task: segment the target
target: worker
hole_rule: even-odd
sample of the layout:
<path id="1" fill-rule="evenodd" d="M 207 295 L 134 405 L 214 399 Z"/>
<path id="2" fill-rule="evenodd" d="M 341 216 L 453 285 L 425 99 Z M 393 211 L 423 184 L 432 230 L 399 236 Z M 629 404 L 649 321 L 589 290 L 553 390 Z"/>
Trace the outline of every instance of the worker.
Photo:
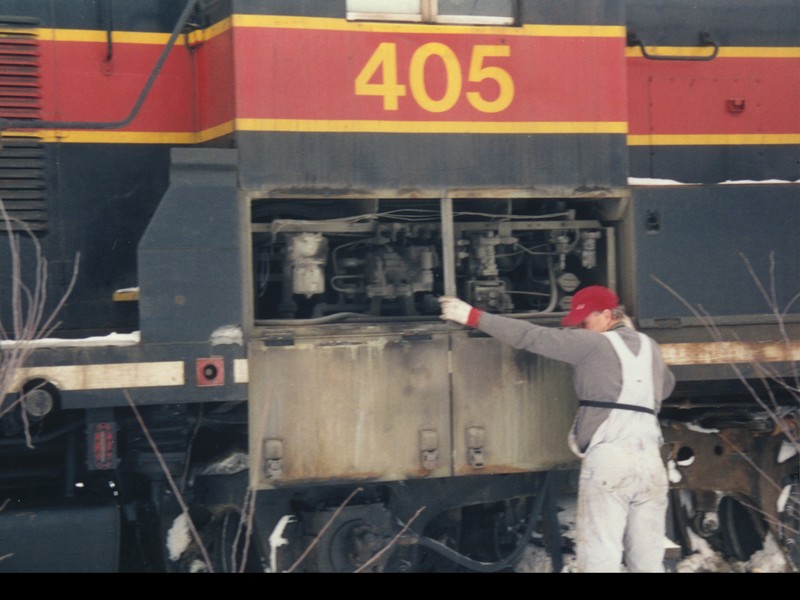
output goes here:
<path id="1" fill-rule="evenodd" d="M 674 391 L 675 377 L 665 364 L 657 342 L 635 330 L 615 292 L 605 286 L 593 285 L 579 290 L 571 299 L 569 311 L 560 324 L 565 328 L 547 327 L 480 310 L 455 297 L 440 297 L 441 318 L 477 329 L 516 348 L 568 363 L 573 366 L 573 384 L 580 405 L 568 436 L 569 447 L 581 459 L 576 522 L 576 567 L 579 572 L 620 572 L 623 563 L 629 572 L 664 572 L 666 515 L 668 506 L 668 475 L 661 455 L 662 437 L 658 415 L 662 402 Z"/>

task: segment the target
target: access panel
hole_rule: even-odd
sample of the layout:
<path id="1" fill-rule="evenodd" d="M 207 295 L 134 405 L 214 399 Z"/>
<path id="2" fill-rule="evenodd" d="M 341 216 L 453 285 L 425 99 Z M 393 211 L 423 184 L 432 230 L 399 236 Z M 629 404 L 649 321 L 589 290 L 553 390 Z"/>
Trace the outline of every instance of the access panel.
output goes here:
<path id="1" fill-rule="evenodd" d="M 451 475 L 449 387 L 446 335 L 396 333 L 342 334 L 334 332 L 317 337 L 287 338 L 270 337 L 250 341 L 250 416 L 251 482 L 254 487 L 262 489 L 303 481 L 390 480 Z"/>
<path id="2" fill-rule="evenodd" d="M 568 448 L 567 437 L 577 407 L 569 365 L 513 348 L 477 332 L 462 331 L 453 334 L 453 412 L 454 474 L 462 475 L 546 470 L 575 465 L 576 458 Z"/>

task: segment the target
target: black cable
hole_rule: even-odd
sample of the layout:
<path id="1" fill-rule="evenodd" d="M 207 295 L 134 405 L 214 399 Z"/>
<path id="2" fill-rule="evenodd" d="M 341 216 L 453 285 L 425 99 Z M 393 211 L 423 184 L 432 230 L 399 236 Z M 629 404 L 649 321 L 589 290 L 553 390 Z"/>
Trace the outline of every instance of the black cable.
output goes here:
<path id="1" fill-rule="evenodd" d="M 524 534 L 520 538 L 517 547 L 507 556 L 499 561 L 490 563 L 481 561 L 477 561 L 459 553 L 438 541 L 428 537 L 419 536 L 417 540 L 418 544 L 435 552 L 454 562 L 471 570 L 484 573 L 500 571 L 513 565 L 522 553 L 532 536 L 533 530 L 542 511 L 545 495 L 550 493 L 550 472 L 547 472 L 539 494 L 537 494 Z"/>
<path id="2" fill-rule="evenodd" d="M 106 0 L 104 15 L 105 24 L 106 30 L 107 44 L 106 63 L 110 62 L 113 58 L 113 13 L 112 0 Z"/>

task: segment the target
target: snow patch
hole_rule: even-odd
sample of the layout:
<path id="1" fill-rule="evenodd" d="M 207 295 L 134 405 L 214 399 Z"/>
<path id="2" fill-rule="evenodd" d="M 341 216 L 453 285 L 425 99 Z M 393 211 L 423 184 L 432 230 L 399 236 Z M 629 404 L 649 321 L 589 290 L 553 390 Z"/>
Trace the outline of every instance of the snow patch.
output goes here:
<path id="1" fill-rule="evenodd" d="M 680 573 L 695 572 L 733 572 L 731 566 L 727 564 L 723 557 L 712 549 L 707 541 L 696 534 L 692 530 L 687 530 L 691 545 L 694 552 L 679 562 L 676 567 L 676 572 Z"/>
<path id="2" fill-rule="evenodd" d="M 749 560 L 746 565 L 747 572 L 756 573 L 760 572 L 773 573 L 789 572 L 789 565 L 785 556 L 771 532 L 768 532 L 764 540 L 764 548 L 754 553 Z"/>
<path id="3" fill-rule="evenodd" d="M 689 430 L 701 433 L 717 433 L 721 430 L 714 428 L 705 428 L 698 425 L 691 423 L 689 423 L 686 425 Z"/>
<path id="4" fill-rule="evenodd" d="M 788 184 L 793 182 L 785 180 L 771 179 L 767 180 L 727 180 L 719 183 L 725 185 L 733 184 L 734 185 L 740 185 L 763 184 Z"/>
<path id="5" fill-rule="evenodd" d="M 792 485 L 786 485 L 782 490 L 776 502 L 776 507 L 778 512 L 780 513 L 784 511 L 788 500 L 790 496 Z"/>
<path id="6" fill-rule="evenodd" d="M 792 443 L 787 440 L 783 440 L 778 456 L 777 460 L 779 464 L 784 462 L 788 460 L 798 454 L 798 450 L 797 445 Z"/>
<path id="7" fill-rule="evenodd" d="M 208 572 L 207 565 L 202 561 L 196 558 L 191 564 L 189 568 L 189 573 L 204 573 Z"/>
<path id="8" fill-rule="evenodd" d="M 248 456 L 246 453 L 238 452 L 232 454 L 221 460 L 206 467 L 202 472 L 203 475 L 229 475 L 241 472 L 248 468 Z"/>
<path id="9" fill-rule="evenodd" d="M 715 185 L 715 184 L 703 184 L 687 182 L 681 182 L 669 179 L 630 177 L 628 177 L 628 184 L 632 186 L 666 186 L 689 185 Z M 769 184 L 785 184 L 800 183 L 800 180 L 795 181 L 772 179 L 766 180 L 728 180 L 717 183 L 716 185 L 748 185 Z"/>
<path id="10" fill-rule="evenodd" d="M 669 179 L 647 178 L 629 177 L 628 180 L 629 185 L 653 186 L 656 185 L 695 185 L 697 184 L 685 183 Z"/>
<path id="11" fill-rule="evenodd" d="M 280 519 L 275 528 L 269 537 L 270 549 L 270 563 L 269 572 L 273 573 L 277 572 L 277 549 L 282 546 L 288 544 L 289 540 L 283 537 L 283 533 L 286 527 L 291 523 L 296 521 L 296 518 L 292 515 L 284 515 Z"/>
<path id="12" fill-rule="evenodd" d="M 0 341 L 0 349 L 17 347 L 32 348 L 67 347 L 92 346 L 120 346 L 135 345 L 139 343 L 141 339 L 141 332 L 138 331 L 124 334 L 116 333 L 112 333 L 106 336 L 97 336 L 75 339 L 49 338 L 44 338 L 33 340 L 15 341 L 17 340 L 4 340 Z"/>
<path id="13" fill-rule="evenodd" d="M 682 476 L 678 470 L 676 464 L 674 460 L 670 459 L 667 463 L 668 476 L 671 483 L 677 483 L 682 480 Z"/>
<path id="14" fill-rule="evenodd" d="M 243 334 L 241 326 L 230 325 L 221 327 L 212 332 L 210 341 L 212 345 L 217 346 L 215 345 L 235 344 L 241 346 L 243 345 Z"/>
<path id="15" fill-rule="evenodd" d="M 177 561 L 190 544 L 191 538 L 189 530 L 189 519 L 188 514 L 184 512 L 176 518 L 169 530 L 167 535 L 166 546 L 168 550 L 170 560 Z"/>

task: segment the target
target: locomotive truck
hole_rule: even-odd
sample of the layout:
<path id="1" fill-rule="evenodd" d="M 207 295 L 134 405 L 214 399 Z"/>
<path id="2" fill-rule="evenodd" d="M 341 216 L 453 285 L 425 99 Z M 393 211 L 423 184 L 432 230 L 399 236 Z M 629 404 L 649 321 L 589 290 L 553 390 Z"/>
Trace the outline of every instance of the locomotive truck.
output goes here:
<path id="1" fill-rule="evenodd" d="M 567 365 L 514 350 L 479 333 L 439 319 L 437 296 L 454 294 L 483 309 L 556 328 L 575 290 L 598 283 L 616 289 L 638 328 L 657 339 L 679 382 L 660 414 L 672 482 L 669 534 L 687 555 L 697 534 L 730 557 L 744 561 L 774 535 L 793 570 L 798 569 L 798 342 L 800 256 L 800 0 L 137 0 L 0 0 L 0 276 L 0 417 L 0 571 L 508 571 L 532 539 L 548 548 L 555 571 L 563 561 L 556 495 L 574 490 L 577 463 L 565 441 L 577 405 Z"/>

